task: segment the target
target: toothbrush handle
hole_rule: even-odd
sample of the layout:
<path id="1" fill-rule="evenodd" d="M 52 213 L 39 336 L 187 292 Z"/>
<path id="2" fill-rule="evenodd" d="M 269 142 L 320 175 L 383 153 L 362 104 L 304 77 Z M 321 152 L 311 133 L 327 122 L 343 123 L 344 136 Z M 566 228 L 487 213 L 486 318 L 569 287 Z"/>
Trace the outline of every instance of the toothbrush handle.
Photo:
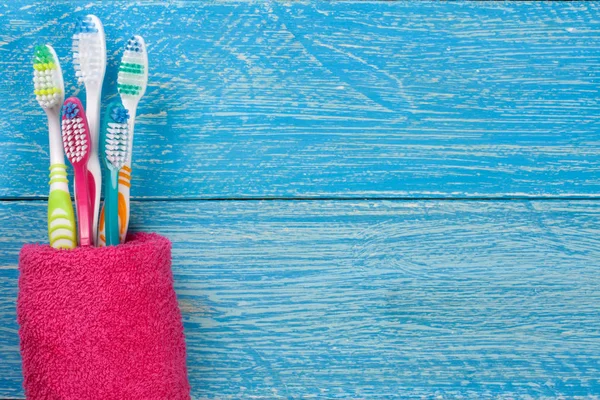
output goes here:
<path id="1" fill-rule="evenodd" d="M 88 190 L 87 168 L 83 165 L 78 165 L 74 167 L 75 169 L 75 195 L 77 207 L 78 226 L 79 236 L 79 246 L 92 246 L 93 242 L 91 215 L 91 203 Z"/>
<path id="2" fill-rule="evenodd" d="M 120 243 L 119 230 L 118 196 L 118 170 L 110 169 L 110 179 L 105 179 L 105 200 L 104 207 L 105 237 L 106 245 L 110 246 L 113 245 L 117 245 Z"/>
<path id="3" fill-rule="evenodd" d="M 128 153 L 125 165 L 121 169 L 119 175 L 119 183 L 120 203 L 123 207 L 119 211 L 121 216 L 120 237 L 121 243 L 125 242 L 129 225 L 130 215 L 130 197 L 132 165 L 133 146 L 135 123 L 138 100 L 124 100 L 123 104 L 128 111 L 129 115 L 129 120 L 128 124 L 129 132 L 129 140 Z"/>
<path id="4" fill-rule="evenodd" d="M 119 210 L 119 215 L 121 216 L 120 235 L 120 242 L 124 244 L 127 233 L 129 224 L 130 210 L 130 193 L 131 169 L 128 165 L 124 165 L 119 173 L 119 195 L 120 204 L 123 208 Z"/>
<path id="5" fill-rule="evenodd" d="M 86 173 L 87 177 L 88 190 L 90 199 L 90 216 L 93 226 L 97 228 L 99 212 L 101 186 L 102 178 L 100 165 L 96 158 L 95 162 L 90 160 L 87 165 L 88 169 Z M 96 233 L 93 237 L 95 244 L 96 242 Z M 97 229 L 93 229 L 93 232 L 97 232 Z"/>
<path id="6" fill-rule="evenodd" d="M 97 247 L 103 247 L 106 245 L 105 230 L 105 206 L 103 203 L 100 211 L 98 227 L 98 231 L 97 235 L 98 239 Z"/>
<path id="7" fill-rule="evenodd" d="M 63 164 L 52 164 L 50 167 L 50 191 L 48 201 L 48 232 L 50 245 L 54 248 L 61 248 L 72 249 L 76 247 L 77 239 L 76 227 L 73 208 L 68 190 L 68 183 L 66 169 L 68 168 Z"/>
<path id="8" fill-rule="evenodd" d="M 87 166 L 88 184 L 90 200 L 90 212 L 93 229 L 93 243 L 98 244 L 97 238 L 101 188 L 102 184 L 102 171 L 99 158 L 100 106 L 101 91 L 97 92 L 92 90 L 86 91 L 86 115 L 90 132 L 91 144 Z"/>

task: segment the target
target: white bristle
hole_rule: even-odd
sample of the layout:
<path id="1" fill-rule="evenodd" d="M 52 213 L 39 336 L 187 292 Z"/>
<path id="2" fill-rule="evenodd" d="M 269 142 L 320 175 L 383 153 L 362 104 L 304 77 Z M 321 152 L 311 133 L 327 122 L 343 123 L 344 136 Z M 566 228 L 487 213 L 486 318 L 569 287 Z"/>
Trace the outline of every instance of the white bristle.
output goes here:
<path id="1" fill-rule="evenodd" d="M 89 144 L 83 127 L 82 118 L 78 117 L 71 119 L 62 119 L 62 136 L 65 153 L 70 162 L 74 164 L 82 160 L 86 154 Z"/>
<path id="2" fill-rule="evenodd" d="M 63 85 L 59 62 L 52 48 L 47 45 L 49 54 L 39 56 L 36 48 L 36 56 L 34 60 L 34 66 L 35 66 L 33 79 L 34 93 L 38 102 L 42 108 L 47 109 L 59 106 L 62 102 L 63 96 Z M 52 64 L 46 62 L 46 58 L 42 57 L 52 57 Z"/>
<path id="3" fill-rule="evenodd" d="M 80 22 L 80 26 L 78 28 L 78 32 L 73 35 L 73 60 L 76 76 L 79 83 L 90 84 L 101 84 L 104 76 L 106 65 L 106 52 L 103 29 L 94 18 L 89 16 Z"/>
<path id="4" fill-rule="evenodd" d="M 117 169 L 121 169 L 125 165 L 127 154 L 129 140 L 128 139 L 128 123 L 116 123 L 112 122 L 108 124 L 105 143 L 105 151 L 107 160 Z"/>
<path id="5" fill-rule="evenodd" d="M 103 74 L 102 63 L 98 55 L 101 50 L 101 43 L 95 34 L 82 33 L 74 36 L 74 64 L 77 78 L 80 83 L 95 83 L 99 82 Z"/>
<path id="6" fill-rule="evenodd" d="M 119 69 L 117 80 L 119 91 L 122 98 L 141 98 L 144 94 L 146 90 L 148 77 L 148 63 L 146 46 L 142 37 L 137 35 L 132 37 L 127 41 Z"/>

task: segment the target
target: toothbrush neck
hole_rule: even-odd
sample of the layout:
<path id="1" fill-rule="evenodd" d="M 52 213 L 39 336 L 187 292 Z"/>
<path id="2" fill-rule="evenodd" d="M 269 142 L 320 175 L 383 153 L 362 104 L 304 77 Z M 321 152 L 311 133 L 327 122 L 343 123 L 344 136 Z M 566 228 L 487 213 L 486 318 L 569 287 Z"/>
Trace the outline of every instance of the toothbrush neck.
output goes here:
<path id="1" fill-rule="evenodd" d="M 49 138 L 50 160 L 50 165 L 59 164 L 64 164 L 64 156 L 62 140 L 60 120 L 60 110 L 57 108 L 51 108 L 46 110 L 46 113 L 48 118 Z"/>
<path id="2" fill-rule="evenodd" d="M 127 99 L 123 99 L 123 105 L 127 110 L 129 114 L 129 119 L 128 123 L 129 135 L 128 144 L 129 142 L 129 148 L 126 159 L 126 166 L 131 167 L 132 156 L 133 138 L 134 134 L 135 122 L 136 115 L 138 102 L 140 100 Z"/>
<path id="3" fill-rule="evenodd" d="M 86 114 L 89 128 L 90 132 L 91 144 L 91 154 L 97 154 L 98 150 L 99 137 L 100 117 L 100 106 L 101 104 L 100 99 L 101 95 L 99 90 L 86 90 Z"/>
<path id="4" fill-rule="evenodd" d="M 139 100 L 134 98 L 126 98 L 122 100 L 123 106 L 127 109 L 129 116 L 129 120 L 130 126 L 134 124 L 132 123 L 135 121 L 138 103 L 139 103 Z"/>

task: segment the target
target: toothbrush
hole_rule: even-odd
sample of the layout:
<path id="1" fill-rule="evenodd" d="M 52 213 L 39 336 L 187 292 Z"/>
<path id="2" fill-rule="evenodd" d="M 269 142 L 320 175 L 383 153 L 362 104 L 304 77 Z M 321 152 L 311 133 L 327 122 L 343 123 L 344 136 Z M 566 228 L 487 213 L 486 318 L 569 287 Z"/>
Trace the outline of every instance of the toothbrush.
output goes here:
<path id="1" fill-rule="evenodd" d="M 65 154 L 73 166 L 75 178 L 75 191 L 76 207 L 78 220 L 79 242 L 80 246 L 93 246 L 92 218 L 91 217 L 91 199 L 88 190 L 88 170 L 87 165 L 89 160 L 91 149 L 91 138 L 87 119 L 81 102 L 75 97 L 71 97 L 65 100 L 63 107 L 62 126 L 62 137 Z"/>
<path id="2" fill-rule="evenodd" d="M 104 30 L 101 21 L 95 15 L 88 15 L 77 25 L 77 30 L 73 37 L 73 59 L 77 78 L 79 82 L 84 84 L 86 93 L 86 110 L 89 126 L 90 139 L 89 160 L 87 165 L 89 190 L 91 204 L 90 213 L 92 221 L 93 243 L 97 243 L 98 212 L 99 208 L 102 177 L 98 154 L 100 121 L 100 113 L 101 95 L 106 66 L 106 46 Z"/>
<path id="3" fill-rule="evenodd" d="M 145 93 L 147 85 L 148 75 L 148 61 L 146 44 L 144 40 L 141 36 L 135 35 L 128 40 L 120 65 L 117 82 L 120 95 L 124 106 L 129 111 L 129 132 L 126 162 L 121 171 L 119 177 L 119 192 L 123 197 L 125 211 L 122 213 L 125 219 L 121 221 L 120 238 L 121 242 L 125 241 L 126 236 L 129 223 L 130 209 L 130 185 L 133 142 L 135 120 L 138 103 Z"/>
<path id="4" fill-rule="evenodd" d="M 107 109 L 104 118 L 102 133 L 102 158 L 107 169 L 110 175 L 110 179 L 105 179 L 105 188 L 104 195 L 105 199 L 103 212 L 105 231 L 105 239 L 106 245 L 118 245 L 120 242 L 119 227 L 119 214 L 123 211 L 119 209 L 120 195 L 118 186 L 119 174 L 120 169 L 124 166 L 128 152 L 129 141 L 128 134 L 128 121 L 129 117 L 128 112 L 123 106 L 122 101 L 119 99 L 111 103 Z"/>
<path id="5" fill-rule="evenodd" d="M 49 45 L 35 47 L 33 66 L 34 70 L 34 91 L 37 101 L 45 111 L 48 119 L 50 158 L 50 191 L 48 201 L 48 232 L 50 245 L 54 248 L 62 248 L 71 249 L 75 247 L 77 242 L 76 229 L 73 208 L 70 197 L 62 144 L 60 122 L 60 110 L 64 97 L 64 85 L 62 73 L 58 58 L 53 48 Z"/>

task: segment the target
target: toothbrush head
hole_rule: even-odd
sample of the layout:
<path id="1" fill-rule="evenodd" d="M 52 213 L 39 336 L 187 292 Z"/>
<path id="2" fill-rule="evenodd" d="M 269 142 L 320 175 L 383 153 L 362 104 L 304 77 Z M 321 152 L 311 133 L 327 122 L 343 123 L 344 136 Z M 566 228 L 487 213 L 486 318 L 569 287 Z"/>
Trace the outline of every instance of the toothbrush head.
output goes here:
<path id="1" fill-rule="evenodd" d="M 129 116 L 128 111 L 124 107 L 121 100 L 116 100 L 109 105 L 105 114 L 102 144 L 104 148 L 105 161 L 108 168 L 111 169 L 119 170 L 126 164 L 129 147 L 129 130 L 128 126 Z"/>
<path id="2" fill-rule="evenodd" d="M 79 99 L 75 97 L 69 97 L 64 103 L 62 110 L 62 137 L 65 154 L 73 166 L 80 165 L 86 165 L 89 158 L 89 152 L 91 140 L 90 133 L 84 109 Z"/>
<path id="3" fill-rule="evenodd" d="M 62 104 L 64 97 L 64 86 L 62 73 L 58 58 L 53 48 L 49 45 L 41 45 L 35 47 L 33 60 L 34 76 L 33 80 L 34 84 L 34 93 L 38 102 L 42 108 L 46 109 L 57 108 Z"/>
<path id="4" fill-rule="evenodd" d="M 73 59 L 76 75 L 78 82 L 87 85 L 96 85 L 101 87 L 104 78 L 106 66 L 106 44 L 104 30 L 101 22 L 95 15 L 88 15 L 77 23 L 75 34 L 73 36 Z"/>
<path id="5" fill-rule="evenodd" d="M 117 82 L 118 84 L 118 90 L 123 100 L 128 99 L 134 99 L 138 100 L 145 94 L 148 77 L 148 62 L 147 51 L 144 39 L 140 36 L 134 34 L 127 42 L 120 65 Z"/>

